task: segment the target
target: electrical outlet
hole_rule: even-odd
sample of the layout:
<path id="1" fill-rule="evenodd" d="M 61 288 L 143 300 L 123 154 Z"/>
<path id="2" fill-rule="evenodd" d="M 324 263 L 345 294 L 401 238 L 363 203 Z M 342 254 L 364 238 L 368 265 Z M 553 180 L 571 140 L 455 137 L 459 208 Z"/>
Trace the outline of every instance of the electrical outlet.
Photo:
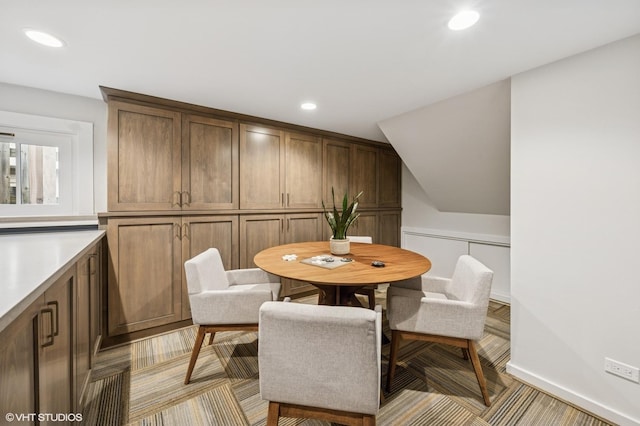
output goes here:
<path id="1" fill-rule="evenodd" d="M 640 370 L 636 367 L 631 366 L 609 358 L 605 358 L 605 371 L 636 383 L 640 383 Z"/>

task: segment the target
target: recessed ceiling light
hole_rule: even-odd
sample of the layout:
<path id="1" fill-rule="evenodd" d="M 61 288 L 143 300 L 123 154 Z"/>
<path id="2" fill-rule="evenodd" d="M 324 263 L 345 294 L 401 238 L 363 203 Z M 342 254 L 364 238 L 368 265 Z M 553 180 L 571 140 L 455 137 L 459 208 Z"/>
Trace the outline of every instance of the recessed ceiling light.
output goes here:
<path id="1" fill-rule="evenodd" d="M 315 103 L 309 102 L 304 102 L 306 103 L 302 103 L 300 107 L 304 110 L 314 110 L 318 107 L 317 106 Z"/>
<path id="2" fill-rule="evenodd" d="M 448 27 L 452 30 L 462 30 L 470 27 L 474 25 L 478 21 L 479 17 L 479 13 L 475 11 L 471 10 L 466 10 L 460 12 L 453 17 L 451 19 L 448 23 Z"/>
<path id="3" fill-rule="evenodd" d="M 45 32 L 40 31 L 31 29 L 24 29 L 24 34 L 32 40 L 42 45 L 50 47 L 55 47 L 57 48 L 62 47 L 66 44 L 62 40 L 52 35 Z"/>

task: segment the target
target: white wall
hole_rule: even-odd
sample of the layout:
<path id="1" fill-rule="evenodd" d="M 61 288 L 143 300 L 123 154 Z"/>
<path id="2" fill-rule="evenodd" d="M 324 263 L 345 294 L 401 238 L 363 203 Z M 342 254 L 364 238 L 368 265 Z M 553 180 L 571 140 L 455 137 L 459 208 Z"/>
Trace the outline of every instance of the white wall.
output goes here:
<path id="1" fill-rule="evenodd" d="M 639 35 L 512 77 L 511 288 L 511 358 L 508 371 L 537 386 L 620 424 L 640 424 L 640 385 L 605 373 L 603 369 L 605 356 L 640 368 L 640 275 L 639 271 L 640 215 L 640 39 Z"/>
<path id="2" fill-rule="evenodd" d="M 77 96 L 7 84 L 0 82 L 0 110 L 80 121 L 91 122 L 94 126 L 93 145 L 93 159 L 85 159 L 93 162 L 93 176 L 81 176 L 80 179 L 94 179 L 94 197 L 95 213 L 107 211 L 107 203 L 106 141 L 107 109 L 106 103 L 101 100 Z"/>
<path id="3" fill-rule="evenodd" d="M 420 185 L 429 196 L 431 204 L 443 212 L 508 215 L 510 206 L 509 195 L 510 82 L 508 79 L 378 122 L 378 125 Z"/>
<path id="4" fill-rule="evenodd" d="M 402 223 L 402 247 L 423 254 L 431 260 L 432 267 L 428 274 L 439 276 L 451 276 L 458 257 L 462 254 L 470 254 L 478 259 L 494 271 L 494 279 L 492 285 L 491 298 L 498 301 L 509 303 L 510 299 L 510 216 L 495 215 L 440 212 L 433 204 L 418 182 L 407 168 L 403 167 L 403 181 L 402 198 L 403 202 Z"/>

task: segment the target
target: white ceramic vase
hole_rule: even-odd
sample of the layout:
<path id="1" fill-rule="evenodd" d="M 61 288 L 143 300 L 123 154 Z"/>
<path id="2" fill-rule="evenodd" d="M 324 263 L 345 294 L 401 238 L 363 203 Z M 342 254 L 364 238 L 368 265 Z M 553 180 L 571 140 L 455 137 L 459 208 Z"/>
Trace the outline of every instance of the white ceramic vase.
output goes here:
<path id="1" fill-rule="evenodd" d="M 330 248 L 331 254 L 338 255 L 344 255 L 350 253 L 350 242 L 348 238 L 344 239 L 334 239 L 333 236 L 330 240 Z"/>

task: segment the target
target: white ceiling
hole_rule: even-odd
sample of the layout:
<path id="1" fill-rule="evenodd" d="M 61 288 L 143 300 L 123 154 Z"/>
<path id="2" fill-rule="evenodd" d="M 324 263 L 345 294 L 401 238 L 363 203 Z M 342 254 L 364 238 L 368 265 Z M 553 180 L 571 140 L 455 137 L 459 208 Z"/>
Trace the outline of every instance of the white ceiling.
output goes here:
<path id="1" fill-rule="evenodd" d="M 383 141 L 387 140 L 378 127 L 378 122 L 505 78 L 509 76 L 640 32 L 640 0 L 340 0 L 311 1 L 307 0 L 170 0 L 110 0 L 101 2 L 82 0 L 0 0 L 0 82 L 22 85 L 101 99 L 97 86 L 101 85 Z M 469 5 L 481 13 L 479 24 L 464 32 L 451 32 L 445 25 L 454 12 Z M 48 31 L 64 39 L 68 45 L 62 51 L 38 46 L 24 37 L 22 29 L 27 27 Z M 311 112 L 299 110 L 300 102 L 313 99 L 319 108 Z"/>

